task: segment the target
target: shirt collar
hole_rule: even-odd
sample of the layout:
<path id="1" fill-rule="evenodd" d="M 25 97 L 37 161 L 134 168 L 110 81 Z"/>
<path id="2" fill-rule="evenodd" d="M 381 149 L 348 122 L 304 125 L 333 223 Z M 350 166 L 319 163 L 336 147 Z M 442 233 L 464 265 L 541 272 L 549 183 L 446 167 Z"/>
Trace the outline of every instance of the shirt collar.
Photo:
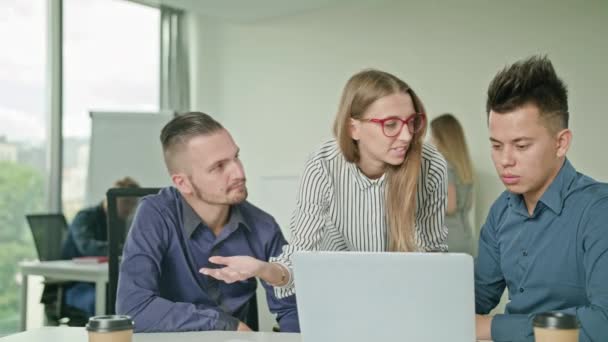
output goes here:
<path id="1" fill-rule="evenodd" d="M 571 184 L 574 180 L 576 176 L 576 171 L 569 161 L 570 160 L 566 159 L 556 177 L 545 191 L 539 200 L 540 203 L 542 203 L 555 213 L 559 215 L 563 208 L 563 203 Z M 527 216 L 528 214 L 522 195 L 509 193 L 509 199 L 514 210 L 519 211 Z"/>
<path id="2" fill-rule="evenodd" d="M 191 206 L 190 206 L 181 195 L 179 195 L 182 206 L 182 217 L 183 227 L 187 237 L 190 238 L 196 229 L 201 225 L 206 228 L 207 226 L 201 219 Z M 236 205 L 232 205 L 230 209 L 230 214 L 228 221 L 224 227 L 224 230 L 230 233 L 236 230 L 239 226 L 243 226 L 250 230 L 251 229 L 245 220 L 238 204 Z"/>
<path id="3" fill-rule="evenodd" d="M 349 171 L 355 180 L 355 181 L 362 191 L 372 186 L 377 185 L 384 185 L 385 175 L 384 173 L 380 178 L 376 179 L 369 179 L 359 168 L 355 163 L 347 163 Z"/>
<path id="4" fill-rule="evenodd" d="M 557 214 L 560 214 L 563 208 L 563 203 L 569 189 L 576 176 L 576 171 L 569 161 L 566 159 L 556 177 L 541 197 L 539 201 L 543 203 Z"/>

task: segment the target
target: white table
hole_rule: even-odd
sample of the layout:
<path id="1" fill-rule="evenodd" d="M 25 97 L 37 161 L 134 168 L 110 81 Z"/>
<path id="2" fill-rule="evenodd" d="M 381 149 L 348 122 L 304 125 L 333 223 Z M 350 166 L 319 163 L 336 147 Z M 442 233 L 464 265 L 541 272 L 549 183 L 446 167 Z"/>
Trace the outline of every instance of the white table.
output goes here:
<path id="1" fill-rule="evenodd" d="M 199 342 L 203 341 L 208 342 L 301 342 L 300 334 L 255 332 L 255 333 L 216 331 L 208 332 L 159 333 L 142 333 L 133 335 L 133 342 L 164 342 L 169 341 L 192 342 Z M 87 331 L 82 327 L 44 327 L 0 338 L 0 341 L 5 342 L 83 342 L 87 341 Z"/>
<path id="2" fill-rule="evenodd" d="M 243 332 L 223 331 L 210 331 L 206 332 L 161 333 L 142 333 L 133 335 L 133 342 L 164 342 L 169 341 L 192 342 L 199 342 L 203 341 L 208 342 L 301 342 L 300 334 L 286 333 L 253 332 L 249 333 Z M 87 331 L 82 327 L 44 327 L 0 338 L 0 342 L 82 342 L 87 341 Z"/>
<path id="3" fill-rule="evenodd" d="M 49 279 L 57 280 L 76 281 L 91 282 L 95 283 L 96 289 L 95 315 L 100 315 L 105 314 L 106 308 L 106 288 L 108 280 L 108 263 L 76 263 L 70 260 L 58 260 L 56 261 L 32 262 L 21 262 L 19 265 L 22 276 L 21 305 L 21 331 L 26 330 L 27 307 L 28 289 L 28 276 L 33 275 L 42 276 Z"/>

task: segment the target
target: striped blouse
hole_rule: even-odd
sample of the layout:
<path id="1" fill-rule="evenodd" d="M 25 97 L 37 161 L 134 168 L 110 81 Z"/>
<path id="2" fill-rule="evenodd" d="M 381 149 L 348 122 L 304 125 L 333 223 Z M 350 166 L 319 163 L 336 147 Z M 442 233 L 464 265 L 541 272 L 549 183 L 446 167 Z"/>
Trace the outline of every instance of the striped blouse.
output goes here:
<path id="1" fill-rule="evenodd" d="M 385 176 L 372 180 L 365 176 L 355 164 L 346 161 L 336 141 L 332 140 L 323 145 L 308 161 L 302 176 L 296 202 L 296 206 L 290 225 L 292 237 L 290 243 L 284 246 L 282 254 L 270 260 L 286 266 L 290 273 L 289 282 L 281 287 L 275 287 L 276 295 L 281 298 L 294 294 L 291 255 L 297 251 L 386 251 L 388 247 L 387 220 L 385 213 Z M 421 251 L 447 251 L 446 239 L 447 231 L 444 221 L 447 193 L 447 169 L 446 162 L 437 150 L 431 144 L 423 144 L 421 170 L 417 191 L 416 202 L 417 208 L 415 220 L 416 241 Z"/>

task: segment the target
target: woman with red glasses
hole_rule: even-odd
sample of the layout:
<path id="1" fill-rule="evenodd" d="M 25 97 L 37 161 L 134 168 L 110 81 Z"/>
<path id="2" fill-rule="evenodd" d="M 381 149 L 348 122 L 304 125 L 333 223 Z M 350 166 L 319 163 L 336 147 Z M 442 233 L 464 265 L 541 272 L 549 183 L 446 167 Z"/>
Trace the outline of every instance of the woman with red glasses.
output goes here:
<path id="1" fill-rule="evenodd" d="M 284 247 L 282 254 L 266 262 L 247 257 L 211 257 L 210 262 L 226 266 L 218 269 L 202 269 L 201 272 L 227 282 L 239 281 L 256 276 L 275 286 L 278 296 L 283 297 L 294 293 L 290 256 L 297 251 L 432 251 L 446 251 L 447 230 L 444 224 L 447 186 L 447 164 L 434 147 L 423 143 L 426 127 L 426 118 L 423 104 L 411 87 L 395 76 L 378 70 L 366 70 L 352 76 L 345 86 L 334 125 L 335 139 L 323 144 L 306 164 L 297 198 L 296 208 L 291 222 L 292 242 Z"/>

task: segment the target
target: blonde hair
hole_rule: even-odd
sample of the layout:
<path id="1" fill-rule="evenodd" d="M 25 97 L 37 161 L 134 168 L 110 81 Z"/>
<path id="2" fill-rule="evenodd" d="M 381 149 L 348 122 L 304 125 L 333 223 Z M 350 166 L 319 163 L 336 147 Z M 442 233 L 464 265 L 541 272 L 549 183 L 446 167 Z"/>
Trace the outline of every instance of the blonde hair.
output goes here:
<path id="1" fill-rule="evenodd" d="M 430 124 L 431 129 L 431 133 L 435 141 L 436 147 L 446 160 L 455 170 L 457 176 L 463 184 L 472 184 L 474 176 L 472 164 L 465 137 L 463 129 L 458 120 L 451 113 L 446 113 L 432 120 Z"/>
<path id="2" fill-rule="evenodd" d="M 424 127 L 414 135 L 403 163 L 395 166 L 387 164 L 386 177 L 386 193 L 385 197 L 388 228 L 388 250 L 405 252 L 418 250 L 415 237 L 416 192 L 420 169 L 423 140 L 426 130 L 426 122 Z M 350 118 L 357 119 L 361 118 L 369 106 L 380 98 L 397 93 L 402 93 L 410 95 L 417 113 L 425 113 L 424 107 L 421 101 L 412 89 L 403 81 L 391 74 L 373 69 L 369 69 L 358 73 L 351 77 L 344 88 L 339 107 L 334 124 L 334 135 L 347 162 L 356 163 L 360 161 L 360 154 L 357 143 L 352 138 L 350 134 Z"/>

